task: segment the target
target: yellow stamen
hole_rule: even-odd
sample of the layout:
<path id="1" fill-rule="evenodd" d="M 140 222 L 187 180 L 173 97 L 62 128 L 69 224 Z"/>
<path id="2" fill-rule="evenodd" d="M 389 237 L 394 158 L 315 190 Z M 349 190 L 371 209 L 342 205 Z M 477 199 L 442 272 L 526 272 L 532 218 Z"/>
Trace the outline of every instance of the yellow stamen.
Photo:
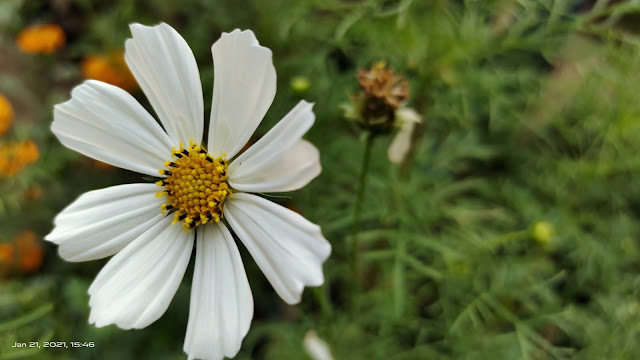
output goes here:
<path id="1" fill-rule="evenodd" d="M 226 198 L 233 195 L 226 181 L 227 177 L 227 162 L 223 159 L 224 155 L 214 159 L 205 149 L 191 141 L 189 148 L 184 150 L 181 143 L 179 148 L 172 148 L 171 157 L 175 160 L 164 162 L 165 167 L 171 167 L 171 171 L 160 169 L 159 173 L 167 176 L 164 180 L 158 181 L 156 185 L 165 187 L 165 191 L 159 192 L 158 196 L 166 196 L 169 204 L 162 204 L 162 213 L 175 208 L 173 224 L 183 222 L 182 226 L 184 231 L 188 231 L 202 224 L 213 221 L 218 222 L 223 218 L 223 205 Z"/>

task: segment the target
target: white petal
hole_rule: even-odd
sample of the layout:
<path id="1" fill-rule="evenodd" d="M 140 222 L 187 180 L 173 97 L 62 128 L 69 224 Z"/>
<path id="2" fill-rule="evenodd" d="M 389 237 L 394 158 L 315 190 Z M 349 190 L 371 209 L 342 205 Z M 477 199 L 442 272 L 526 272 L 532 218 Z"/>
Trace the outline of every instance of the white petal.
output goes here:
<path id="1" fill-rule="evenodd" d="M 241 31 L 237 29 L 230 33 L 223 33 L 220 39 L 213 44 L 212 51 L 214 66 L 214 87 L 208 145 L 209 152 L 216 157 L 224 153 L 230 159 L 241 150 L 255 130 L 266 113 L 272 102 L 276 91 L 276 75 L 272 60 L 272 53 L 268 48 L 260 46 L 253 32 L 249 30 Z"/>
<path id="2" fill-rule="evenodd" d="M 309 330 L 305 335 L 303 342 L 304 348 L 309 356 L 314 360 L 332 360 L 334 359 L 329 346 L 324 340 L 320 338 L 314 330 Z"/>
<path id="3" fill-rule="evenodd" d="M 149 113 L 127 92 L 117 87 L 94 80 L 89 80 L 73 89 L 71 100 L 54 107 L 54 121 L 51 128 L 62 144 L 83 154 L 118 167 L 154 176 L 158 176 L 158 169 L 163 168 L 163 163 L 170 158 L 172 143 L 167 135 Z"/>
<path id="4" fill-rule="evenodd" d="M 190 48 L 185 40 L 169 25 L 162 23 L 156 26 L 149 27 L 138 24 L 129 25 L 134 39 L 128 39 L 125 44 L 125 59 L 134 76 L 152 105 L 167 132 L 176 143 L 181 142 L 187 147 L 191 139 L 197 144 L 201 143 L 203 132 L 204 110 L 202 90 L 197 64 Z"/>
<path id="5" fill-rule="evenodd" d="M 167 309 L 184 275 L 193 248 L 194 232 L 184 233 L 180 225 L 171 225 L 173 217 L 167 216 L 136 239 L 111 259 L 100 272 L 89 289 L 91 311 L 89 321 L 99 327 L 114 324 L 124 329 L 143 328 L 157 320 Z"/>
<path id="6" fill-rule="evenodd" d="M 221 359 L 235 356 L 239 350 L 243 339 L 248 332 L 253 315 L 253 298 L 238 249 L 229 230 L 222 223 L 202 225 L 197 228 L 197 236 L 196 259 L 191 296 L 189 319 L 184 347 L 189 359 Z"/>
<path id="7" fill-rule="evenodd" d="M 399 164 L 403 162 L 410 149 L 411 141 L 412 136 L 415 123 L 404 123 L 400 131 L 396 134 L 389 147 L 387 153 L 388 157 L 392 163 Z"/>
<path id="8" fill-rule="evenodd" d="M 128 184 L 87 192 L 81 196 L 61 212 L 54 220 L 55 228 L 44 239 L 59 245 L 59 255 L 67 261 L 88 261 L 110 256 L 118 252 L 128 244 L 164 217 L 160 212 L 163 198 L 154 197 L 159 188 L 154 184 Z"/>
<path id="9" fill-rule="evenodd" d="M 412 108 L 404 107 L 397 110 L 395 115 L 398 122 L 403 123 L 401 124 L 408 123 L 422 123 L 422 116 L 416 111 Z"/>
<path id="10" fill-rule="evenodd" d="M 235 189 L 248 192 L 283 192 L 296 190 L 302 188 L 321 173 L 322 168 L 320 162 L 319 152 L 315 146 L 306 140 L 299 140 L 293 146 L 280 154 L 272 164 L 260 163 L 258 169 L 242 176 L 235 174 L 230 170 L 229 184 Z"/>
<path id="11" fill-rule="evenodd" d="M 296 190 L 302 187 L 320 174 L 321 170 L 318 150 L 310 143 L 300 139 L 313 124 L 315 119 L 312 109 L 313 104 L 301 101 L 275 126 L 264 136 L 230 164 L 229 171 L 229 184 L 236 189 L 249 192 L 280 192 Z"/>
<path id="12" fill-rule="evenodd" d="M 304 286 L 320 286 L 324 281 L 322 269 L 322 264 L 328 257 L 331 251 L 331 246 L 321 233 L 320 227 L 310 222 L 297 213 L 257 196 L 245 193 L 237 193 L 225 201 L 224 215 L 234 231 L 247 248 L 258 265 L 281 298 L 289 304 L 294 304 L 300 301 L 301 296 Z"/>
<path id="13" fill-rule="evenodd" d="M 400 129 L 392 141 L 387 152 L 388 157 L 392 163 L 398 164 L 404 161 L 404 159 L 409 151 L 414 128 L 416 124 L 421 122 L 421 115 L 411 108 L 401 108 L 396 111 L 396 117 L 397 121 L 400 125 Z"/>

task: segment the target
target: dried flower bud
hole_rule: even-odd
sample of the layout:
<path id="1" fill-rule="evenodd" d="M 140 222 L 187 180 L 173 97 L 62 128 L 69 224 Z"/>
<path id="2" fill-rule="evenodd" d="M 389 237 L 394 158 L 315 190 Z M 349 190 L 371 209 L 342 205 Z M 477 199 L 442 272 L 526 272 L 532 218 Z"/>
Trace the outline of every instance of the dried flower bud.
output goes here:
<path id="1" fill-rule="evenodd" d="M 396 111 L 406 104 L 409 94 L 408 82 L 402 76 L 397 74 L 383 62 L 378 62 L 368 70 L 360 70 L 357 75 L 361 92 L 350 97 L 351 103 L 346 108 L 345 116 L 350 119 L 354 120 L 358 125 L 376 134 L 384 134 L 392 131 L 395 121 Z"/>
<path id="2" fill-rule="evenodd" d="M 378 107 L 384 107 L 397 109 L 406 103 L 409 96 L 409 92 L 408 83 L 401 75 L 395 74 L 393 70 L 387 66 L 385 62 L 378 62 L 369 71 L 361 70 L 358 73 L 358 81 L 361 88 L 368 97 L 370 102 L 369 106 L 374 110 Z"/>

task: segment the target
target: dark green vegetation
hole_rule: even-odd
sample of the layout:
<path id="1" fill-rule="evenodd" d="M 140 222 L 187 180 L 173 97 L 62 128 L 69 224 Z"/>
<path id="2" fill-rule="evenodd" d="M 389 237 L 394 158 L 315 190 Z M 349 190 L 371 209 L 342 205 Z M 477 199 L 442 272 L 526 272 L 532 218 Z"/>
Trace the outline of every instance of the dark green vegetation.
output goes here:
<path id="1" fill-rule="evenodd" d="M 62 147 L 49 131 L 53 104 L 67 99 L 70 87 L 81 82 L 77 60 L 89 53 L 122 50 L 130 21 L 151 25 L 163 20 L 176 28 L 190 44 L 200 67 L 208 119 L 213 80 L 210 46 L 222 32 L 238 28 L 252 28 L 262 44 L 272 49 L 278 77 L 278 94 L 257 134 L 265 134 L 300 98 L 315 102 L 316 123 L 306 137 L 320 148 L 324 172 L 306 188 L 276 202 L 291 205 L 321 227 L 334 252 L 325 266 L 326 285 L 318 290 L 307 289 L 300 305 L 291 308 L 279 299 L 244 248 L 240 246 L 255 300 L 255 319 L 237 359 L 308 359 L 301 344 L 306 330 L 313 329 L 330 344 L 336 359 L 636 359 L 640 357 L 640 182 L 640 37 L 631 26 L 639 20 L 640 6 L 624 1 L 499 0 L 489 1 L 336 1 L 217 1 L 199 0 L 143 2 L 24 1 L 7 0 L 0 5 L 15 4 L 15 15 L 1 22 L 0 46 L 15 54 L 14 35 L 32 21 L 59 22 L 68 33 L 68 45 L 52 57 L 16 55 L 9 73 L 0 68 L 0 91 L 22 102 L 16 109 L 15 138 L 34 138 L 41 150 L 41 160 L 16 178 L 1 181 L 0 239 L 7 241 L 20 230 L 30 229 L 43 236 L 50 230 L 52 216 L 82 192 L 119 183 L 140 181 L 141 176 L 123 171 L 96 169 L 91 162 Z M 180 359 L 187 320 L 192 267 L 165 316 L 140 332 L 89 326 L 87 288 L 105 261 L 71 264 L 57 257 L 54 246 L 47 244 L 44 266 L 33 275 L 0 280 L 0 358 L 20 357 L 7 348 L 15 342 L 41 339 L 96 342 L 95 349 L 40 351 L 38 359 Z M 361 136 L 344 118 L 341 106 L 357 90 L 356 71 L 383 59 L 409 79 L 412 94 L 409 104 L 425 116 L 410 159 L 400 168 L 387 161 L 386 150 L 391 138 L 377 138 L 373 146 L 373 159 L 363 211 L 360 239 L 362 287 L 351 309 L 349 250 L 353 208 L 364 146 Z M 24 201 L 18 194 L 34 183 L 45 189 L 40 201 Z M 310 88 L 302 92 L 292 90 L 289 82 L 298 75 L 310 79 Z M 135 95 L 147 107 L 143 93 Z"/>

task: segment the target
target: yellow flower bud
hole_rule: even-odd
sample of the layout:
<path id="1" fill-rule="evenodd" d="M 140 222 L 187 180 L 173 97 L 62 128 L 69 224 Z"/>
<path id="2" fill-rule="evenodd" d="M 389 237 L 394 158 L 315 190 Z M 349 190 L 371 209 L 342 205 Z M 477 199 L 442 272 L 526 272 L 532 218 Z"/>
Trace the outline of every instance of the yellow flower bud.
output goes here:
<path id="1" fill-rule="evenodd" d="M 301 94 L 307 92 L 310 87 L 310 82 L 308 78 L 303 76 L 296 76 L 291 79 L 290 84 L 291 89 L 296 93 Z"/>
<path id="2" fill-rule="evenodd" d="M 552 225 L 548 222 L 544 221 L 539 221 L 534 225 L 532 230 L 532 234 L 537 243 L 545 247 L 549 247 L 551 244 L 552 238 L 554 234 L 554 230 Z"/>

